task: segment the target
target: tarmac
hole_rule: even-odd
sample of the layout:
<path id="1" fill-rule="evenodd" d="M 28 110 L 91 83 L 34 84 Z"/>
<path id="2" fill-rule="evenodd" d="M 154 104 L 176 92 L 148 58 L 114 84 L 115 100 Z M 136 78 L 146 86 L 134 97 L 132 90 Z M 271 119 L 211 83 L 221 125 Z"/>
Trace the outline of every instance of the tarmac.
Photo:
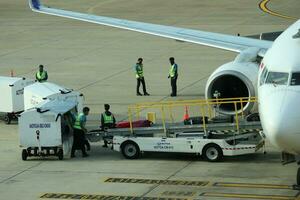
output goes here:
<path id="1" fill-rule="evenodd" d="M 117 119 L 126 119 L 128 105 L 135 103 L 155 101 L 195 99 L 203 98 L 206 80 L 211 73 L 221 65 L 234 59 L 237 54 L 234 53 L 193 44 L 97 25 L 57 17 L 34 13 L 29 8 L 26 1 L 13 0 L 7 1 L 1 0 L 0 5 L 0 76 L 10 76 L 11 72 L 16 76 L 33 78 L 39 64 L 43 64 L 48 72 L 50 81 L 82 92 L 85 97 L 85 104 L 91 108 L 90 123 L 98 125 L 104 103 L 109 103 Z M 223 162 L 213 163 L 207 162 L 195 155 L 175 154 L 146 154 L 137 160 L 126 160 L 121 154 L 102 147 L 102 143 L 93 143 L 89 158 L 82 158 L 78 152 L 76 158 L 60 161 L 55 158 L 32 158 L 22 162 L 17 124 L 7 125 L 0 121 L 0 199 L 20 199 L 24 200 L 39 199 L 207 199 L 300 199 L 298 191 L 291 189 L 295 182 L 297 166 L 293 164 L 282 166 L 280 162 L 280 152 L 267 143 L 266 147 L 267 155 L 260 152 L 251 155 L 226 158 Z M 282 31 L 299 17 L 300 4 L 298 0 L 288 0 L 284 1 L 274 0 L 268 1 L 267 7 L 259 6 L 260 1 L 198 0 L 133 0 L 129 1 L 121 0 L 55 0 L 44 2 L 48 5 L 82 12 L 140 21 L 230 34 L 255 35 L 263 32 Z M 135 93 L 136 82 L 133 67 L 138 57 L 144 57 L 144 71 L 148 92 L 152 95 L 137 97 Z M 168 58 L 174 56 L 179 66 L 178 97 L 170 98 L 170 84 L 167 78 L 169 67 Z"/>

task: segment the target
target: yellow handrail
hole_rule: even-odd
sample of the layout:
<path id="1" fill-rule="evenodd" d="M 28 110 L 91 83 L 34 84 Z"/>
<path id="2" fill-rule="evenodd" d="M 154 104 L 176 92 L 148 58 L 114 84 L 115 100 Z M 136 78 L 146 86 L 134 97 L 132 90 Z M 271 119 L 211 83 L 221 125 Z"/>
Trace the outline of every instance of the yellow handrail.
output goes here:
<path id="1" fill-rule="evenodd" d="M 134 109 L 137 119 L 140 119 L 140 114 L 142 110 L 149 109 L 158 109 L 161 111 L 162 119 L 161 117 L 163 128 L 165 133 L 167 132 L 166 125 L 166 118 L 165 107 L 169 112 L 170 123 L 174 123 L 174 118 L 172 113 L 173 107 L 183 107 L 187 106 L 191 107 L 196 106 L 200 106 L 200 111 L 202 118 L 202 125 L 204 132 L 206 132 L 207 126 L 205 120 L 205 115 L 208 115 L 209 119 L 211 119 L 213 115 L 212 116 L 213 111 L 213 107 L 218 107 L 225 104 L 233 104 L 234 106 L 235 123 L 237 132 L 239 132 L 239 121 L 238 117 L 240 113 L 243 119 L 244 117 L 244 105 L 247 103 L 257 103 L 257 97 L 242 97 L 238 98 L 224 98 L 210 99 L 188 100 L 171 101 L 155 102 L 137 103 L 128 107 L 128 112 L 130 124 L 130 130 L 133 134 L 133 126 L 132 122 L 133 118 L 133 111 Z M 240 105 L 240 109 L 238 111 L 238 105 Z"/>

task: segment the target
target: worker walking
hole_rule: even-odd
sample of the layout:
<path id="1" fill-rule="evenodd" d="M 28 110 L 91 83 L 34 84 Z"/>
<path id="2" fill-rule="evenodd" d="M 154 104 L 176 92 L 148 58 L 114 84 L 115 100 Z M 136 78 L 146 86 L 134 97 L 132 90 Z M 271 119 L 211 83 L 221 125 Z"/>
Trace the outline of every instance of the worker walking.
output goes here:
<path id="1" fill-rule="evenodd" d="M 140 84 L 142 83 L 143 91 L 143 92 L 145 96 L 149 96 L 149 92 L 148 94 L 146 90 L 145 78 L 144 80 L 143 69 L 143 60 L 142 58 L 138 58 L 138 60 L 135 66 L 135 70 L 137 82 L 136 93 L 137 96 L 142 96 L 142 95 L 139 91 Z"/>
<path id="2" fill-rule="evenodd" d="M 109 111 L 110 107 L 109 103 L 104 105 L 105 113 L 104 111 L 101 115 L 101 126 L 100 126 L 103 131 L 104 131 L 109 128 L 115 128 L 116 122 L 114 115 Z M 107 146 L 108 142 L 107 139 L 109 139 L 109 136 L 106 135 L 106 132 L 105 135 L 103 137 L 104 143 L 103 147 L 109 147 Z"/>
<path id="3" fill-rule="evenodd" d="M 71 152 L 71 157 L 75 157 L 75 151 L 76 149 L 80 149 L 82 152 L 82 157 L 85 157 L 90 156 L 86 153 L 84 143 L 85 145 L 85 133 L 87 133 L 86 124 L 86 117 L 89 113 L 89 109 L 90 110 L 88 107 L 84 107 L 83 110 L 83 112 L 78 115 L 77 116 L 75 122 L 73 126 L 74 130 L 74 137 L 73 144 Z"/>
<path id="4" fill-rule="evenodd" d="M 39 65 L 39 70 L 36 74 L 36 80 L 39 82 L 46 82 L 48 78 L 48 76 L 47 71 L 44 70 L 44 66 L 43 65 Z"/>
<path id="5" fill-rule="evenodd" d="M 175 61 L 174 57 L 170 57 L 169 59 L 171 66 L 169 72 L 169 76 L 167 77 L 171 79 L 171 85 L 172 91 L 170 96 L 173 97 L 177 96 L 177 86 L 178 70 L 178 66 L 175 62 Z"/>

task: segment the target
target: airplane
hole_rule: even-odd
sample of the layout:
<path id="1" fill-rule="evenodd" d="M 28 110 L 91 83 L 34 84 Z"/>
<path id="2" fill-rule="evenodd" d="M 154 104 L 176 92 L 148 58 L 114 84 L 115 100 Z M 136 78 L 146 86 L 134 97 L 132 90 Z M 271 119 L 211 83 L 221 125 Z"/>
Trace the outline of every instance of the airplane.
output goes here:
<path id="1" fill-rule="evenodd" d="M 278 38 L 273 41 L 262 40 L 238 36 L 207 32 L 198 30 L 147 23 L 94 15 L 53 8 L 42 5 L 40 0 L 29 0 L 29 6 L 35 12 L 73 19 L 92 23 L 114 27 L 158 36 L 213 47 L 238 53 L 237 57 L 232 61 L 221 66 L 214 71 L 208 79 L 205 90 L 205 94 L 206 98 L 213 98 L 217 90 L 221 98 L 248 97 L 258 97 L 258 107 L 264 135 L 269 139 L 271 143 L 279 148 L 283 153 L 284 162 L 295 161 L 300 165 L 300 131 L 298 126 L 300 122 L 300 106 L 298 106 L 300 97 L 300 59 L 298 55 L 300 51 L 300 19 L 285 30 Z M 225 114 L 234 114 L 234 106 L 220 106 L 219 111 Z M 248 103 L 239 107 L 239 111 L 250 111 L 255 105 L 252 103 Z M 295 187 L 299 189 L 300 183 L 300 167 L 298 167 Z"/>

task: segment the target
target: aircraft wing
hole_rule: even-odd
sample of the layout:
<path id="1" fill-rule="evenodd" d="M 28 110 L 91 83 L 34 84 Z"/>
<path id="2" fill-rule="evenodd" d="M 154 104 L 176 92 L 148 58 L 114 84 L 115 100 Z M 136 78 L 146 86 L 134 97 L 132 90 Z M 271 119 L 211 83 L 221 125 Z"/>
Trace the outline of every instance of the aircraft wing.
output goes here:
<path id="1" fill-rule="evenodd" d="M 114 18 L 81 13 L 54 8 L 42 5 L 39 0 L 29 0 L 29 5 L 32 10 L 36 12 L 52 15 L 84 21 L 108 26 L 139 32 L 182 41 L 199 44 L 203 45 L 236 52 L 240 52 L 246 49 L 253 47 L 260 49 L 260 52 L 264 52 L 271 47 L 272 43 L 271 41 L 260 40 L 256 39 L 243 37 L 202 31 L 184 28 L 153 24 Z"/>

